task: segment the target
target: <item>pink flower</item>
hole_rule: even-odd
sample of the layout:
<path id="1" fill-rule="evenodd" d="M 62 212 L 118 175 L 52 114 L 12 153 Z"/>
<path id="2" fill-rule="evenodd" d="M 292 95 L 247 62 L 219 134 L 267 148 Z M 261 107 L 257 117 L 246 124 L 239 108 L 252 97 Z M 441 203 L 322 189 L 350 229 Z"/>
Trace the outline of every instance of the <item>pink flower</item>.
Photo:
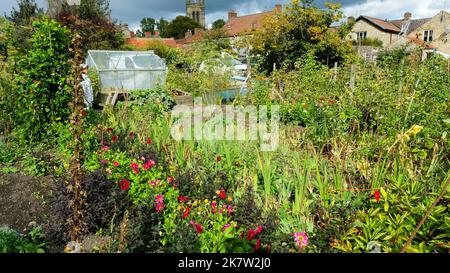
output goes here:
<path id="1" fill-rule="evenodd" d="M 225 233 L 227 229 L 231 227 L 231 225 L 230 224 L 226 224 L 223 228 L 223 232 Z"/>
<path id="2" fill-rule="evenodd" d="M 170 184 L 174 182 L 175 181 L 174 177 L 171 177 L 167 178 L 168 185 L 169 184 Z"/>
<path id="3" fill-rule="evenodd" d="M 256 235 L 258 235 L 263 231 L 263 227 L 261 226 L 259 226 L 256 231 Z"/>
<path id="4" fill-rule="evenodd" d="M 227 208 L 229 216 L 230 215 L 233 213 L 233 209 L 232 205 L 228 205 Z"/>
<path id="5" fill-rule="evenodd" d="M 161 212 L 165 207 L 165 205 L 160 203 L 159 202 L 156 206 L 156 210 L 157 212 Z"/>
<path id="6" fill-rule="evenodd" d="M 256 234 L 255 230 L 251 229 L 247 232 L 247 241 L 252 241 L 257 234 Z"/>
<path id="7" fill-rule="evenodd" d="M 163 204 L 164 202 L 164 197 L 162 195 L 158 195 L 157 197 L 156 195 L 155 202 L 158 204 Z"/>
<path id="8" fill-rule="evenodd" d="M 309 239 L 306 233 L 304 232 L 294 233 L 294 238 L 297 245 L 301 252 L 303 249 L 303 248 L 308 246 L 308 243 Z"/>
<path id="9" fill-rule="evenodd" d="M 119 167 L 121 165 L 117 162 L 115 162 L 112 164 L 116 167 Z"/>
<path id="10" fill-rule="evenodd" d="M 135 173 L 136 174 L 140 173 L 139 172 L 139 164 L 135 163 L 132 163 L 131 166 L 130 166 Z"/>
<path id="11" fill-rule="evenodd" d="M 156 165 L 156 162 L 152 160 L 149 161 L 144 164 L 143 163 L 143 168 L 146 170 L 148 170 L 152 168 L 152 167 Z"/>
<path id="12" fill-rule="evenodd" d="M 104 151 L 108 151 L 109 149 L 109 147 L 105 145 L 105 146 L 102 147 L 103 152 Z"/>

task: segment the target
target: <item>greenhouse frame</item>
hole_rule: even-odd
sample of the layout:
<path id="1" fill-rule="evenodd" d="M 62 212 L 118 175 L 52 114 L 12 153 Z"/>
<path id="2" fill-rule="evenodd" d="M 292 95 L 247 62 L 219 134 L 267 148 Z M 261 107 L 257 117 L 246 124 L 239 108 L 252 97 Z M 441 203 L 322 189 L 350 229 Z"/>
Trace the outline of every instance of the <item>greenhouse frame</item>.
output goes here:
<path id="1" fill-rule="evenodd" d="M 100 94 L 109 94 L 113 92 L 128 93 L 134 90 L 141 90 L 152 89 L 158 86 L 164 85 L 167 73 L 167 68 L 165 60 L 156 55 L 153 51 L 122 51 L 100 50 L 89 50 L 86 62 L 90 69 L 95 69 L 99 76 Z"/>

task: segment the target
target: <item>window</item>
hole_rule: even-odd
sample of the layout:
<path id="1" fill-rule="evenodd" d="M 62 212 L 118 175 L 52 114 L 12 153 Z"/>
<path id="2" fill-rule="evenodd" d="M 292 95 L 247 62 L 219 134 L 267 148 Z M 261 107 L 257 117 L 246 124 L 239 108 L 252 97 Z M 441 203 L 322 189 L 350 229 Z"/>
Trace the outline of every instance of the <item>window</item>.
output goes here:
<path id="1" fill-rule="evenodd" d="M 425 31 L 424 32 L 424 40 L 425 42 L 429 42 L 433 41 L 433 30 L 427 30 Z"/>
<path id="2" fill-rule="evenodd" d="M 358 42 L 359 40 L 363 40 L 367 38 L 367 32 L 357 32 L 357 38 Z"/>

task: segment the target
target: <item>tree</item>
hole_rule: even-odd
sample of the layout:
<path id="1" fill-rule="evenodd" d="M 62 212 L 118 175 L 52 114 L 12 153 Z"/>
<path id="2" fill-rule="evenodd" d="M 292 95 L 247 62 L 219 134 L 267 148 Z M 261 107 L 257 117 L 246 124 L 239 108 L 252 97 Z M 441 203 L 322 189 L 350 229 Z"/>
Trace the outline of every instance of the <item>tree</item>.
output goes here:
<path id="1" fill-rule="evenodd" d="M 214 23 L 213 21 L 212 28 L 212 29 L 216 30 L 218 29 L 222 29 L 226 24 L 225 20 L 221 19 L 216 20 Z"/>
<path id="2" fill-rule="evenodd" d="M 109 19 L 111 12 L 109 5 L 109 0 L 82 0 L 80 1 L 80 5 L 78 8 L 78 14 L 81 19 L 88 20 L 103 19 L 101 20 L 108 19 Z"/>
<path id="3" fill-rule="evenodd" d="M 189 30 L 193 31 L 197 28 L 201 28 L 203 27 L 191 18 L 184 16 L 177 16 L 174 20 L 169 23 L 164 31 L 163 36 L 164 37 L 172 37 L 176 39 L 181 39 L 185 37 L 185 33 Z"/>
<path id="4" fill-rule="evenodd" d="M 36 0 L 17 0 L 18 7 L 18 11 L 14 7 L 9 16 L 8 19 L 17 25 L 30 25 L 33 18 L 39 17 L 39 16 L 43 14 L 43 9 L 39 8 L 35 1 Z"/>
<path id="5" fill-rule="evenodd" d="M 153 18 L 149 17 L 147 18 L 143 18 L 140 23 L 141 28 L 141 32 L 145 35 L 146 32 L 150 32 L 153 36 L 154 35 L 154 31 L 157 24 L 156 25 L 156 20 Z"/>
<path id="6" fill-rule="evenodd" d="M 74 33 L 76 32 L 82 36 L 83 40 L 83 49 L 85 53 L 89 50 L 96 49 L 117 49 L 121 47 L 124 41 L 123 34 L 119 27 L 112 21 L 110 17 L 109 0 L 82 0 L 79 7 L 70 7 L 65 5 L 62 12 L 58 15 L 58 20 L 62 25 L 67 27 Z"/>
<path id="7" fill-rule="evenodd" d="M 262 55 L 262 69 L 269 72 L 273 69 L 274 62 L 279 67 L 293 68 L 297 60 L 308 53 L 312 53 L 319 62 L 330 65 L 342 61 L 352 53 L 351 43 L 347 41 L 340 35 L 341 31 L 331 25 L 337 22 L 343 17 L 340 4 L 326 4 L 326 9 L 320 9 L 315 6 L 312 0 L 292 0 L 283 12 L 276 12 L 266 17 L 260 30 L 257 30 L 253 38 L 250 42 L 253 53 Z"/>
<path id="8" fill-rule="evenodd" d="M 169 24 L 169 22 L 163 18 L 160 18 L 160 19 L 156 24 L 158 30 L 159 30 L 161 34 L 161 36 L 163 32 L 164 33 L 166 29 Z"/>

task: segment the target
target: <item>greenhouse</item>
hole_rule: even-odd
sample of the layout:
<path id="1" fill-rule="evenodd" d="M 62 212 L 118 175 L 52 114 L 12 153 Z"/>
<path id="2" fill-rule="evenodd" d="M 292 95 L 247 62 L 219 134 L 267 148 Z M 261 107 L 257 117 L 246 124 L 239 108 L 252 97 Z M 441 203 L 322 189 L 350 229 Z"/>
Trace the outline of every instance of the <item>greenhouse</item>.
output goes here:
<path id="1" fill-rule="evenodd" d="M 106 94 L 120 91 L 125 93 L 134 90 L 152 89 L 159 85 L 164 85 L 167 72 L 167 68 L 164 60 L 158 56 L 152 51 L 144 51 L 140 52 L 134 51 L 106 51 L 90 50 L 86 62 L 89 67 L 95 69 L 99 75 L 101 93 Z"/>

